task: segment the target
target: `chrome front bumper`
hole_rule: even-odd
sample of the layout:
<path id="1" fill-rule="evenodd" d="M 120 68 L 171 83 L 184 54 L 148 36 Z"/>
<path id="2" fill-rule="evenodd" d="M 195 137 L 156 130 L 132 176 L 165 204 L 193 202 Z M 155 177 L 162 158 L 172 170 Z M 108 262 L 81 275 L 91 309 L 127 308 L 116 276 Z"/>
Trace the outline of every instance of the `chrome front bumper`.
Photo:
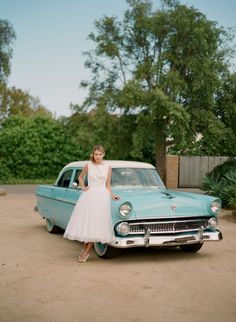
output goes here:
<path id="1" fill-rule="evenodd" d="M 203 229 L 199 229 L 199 231 L 195 234 L 184 234 L 173 236 L 174 235 L 168 236 L 169 235 L 163 236 L 152 236 L 148 232 L 143 236 L 118 237 L 117 236 L 115 241 L 109 244 L 111 246 L 117 248 L 124 248 L 141 247 L 164 246 L 175 246 L 182 245 L 199 243 L 211 241 L 218 241 L 223 239 L 222 233 L 218 230 L 214 231 L 208 231 L 204 232 Z"/>

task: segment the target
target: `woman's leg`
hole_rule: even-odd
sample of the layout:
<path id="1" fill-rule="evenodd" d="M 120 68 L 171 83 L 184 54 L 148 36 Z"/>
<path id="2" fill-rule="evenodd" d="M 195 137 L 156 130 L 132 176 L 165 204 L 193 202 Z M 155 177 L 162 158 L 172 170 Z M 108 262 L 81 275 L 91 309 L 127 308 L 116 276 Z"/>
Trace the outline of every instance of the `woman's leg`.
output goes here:
<path id="1" fill-rule="evenodd" d="M 79 260 L 77 260 L 81 263 L 86 262 L 90 254 L 90 251 L 93 246 L 93 243 L 84 243 L 84 246 L 82 251 L 79 257 Z"/>
<path id="2" fill-rule="evenodd" d="M 85 243 L 84 241 L 83 246 L 82 252 L 84 252 L 86 250 L 88 243 Z"/>
<path id="3" fill-rule="evenodd" d="M 85 252 L 88 253 L 89 253 L 93 246 L 93 244 L 94 243 L 91 242 L 87 243 L 87 245 L 85 249 Z"/>
<path id="4" fill-rule="evenodd" d="M 80 253 L 79 257 L 83 256 L 84 253 L 87 247 L 88 243 L 85 243 L 84 241 L 82 249 Z"/>

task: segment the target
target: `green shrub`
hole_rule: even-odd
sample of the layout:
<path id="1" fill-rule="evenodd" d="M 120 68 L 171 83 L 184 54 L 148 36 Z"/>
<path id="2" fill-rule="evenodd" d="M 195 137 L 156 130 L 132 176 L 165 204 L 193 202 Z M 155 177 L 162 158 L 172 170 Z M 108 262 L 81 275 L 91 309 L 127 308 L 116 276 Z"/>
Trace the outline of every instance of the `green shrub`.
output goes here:
<path id="1" fill-rule="evenodd" d="M 222 201 L 223 207 L 227 208 L 236 209 L 236 159 L 230 159 L 222 164 L 217 166 L 209 173 L 205 177 L 202 182 L 201 189 L 205 191 L 209 194 L 219 197 Z"/>
<path id="2" fill-rule="evenodd" d="M 26 117 L 19 115 L 10 117 L 1 124 L 0 131 L 0 183 L 11 183 L 26 179 L 28 180 L 41 179 L 48 179 L 55 178 L 58 174 L 62 167 L 70 161 L 79 159 L 80 155 L 78 144 L 72 142 L 71 136 L 66 129 L 63 123 L 48 116 L 42 116 Z"/>

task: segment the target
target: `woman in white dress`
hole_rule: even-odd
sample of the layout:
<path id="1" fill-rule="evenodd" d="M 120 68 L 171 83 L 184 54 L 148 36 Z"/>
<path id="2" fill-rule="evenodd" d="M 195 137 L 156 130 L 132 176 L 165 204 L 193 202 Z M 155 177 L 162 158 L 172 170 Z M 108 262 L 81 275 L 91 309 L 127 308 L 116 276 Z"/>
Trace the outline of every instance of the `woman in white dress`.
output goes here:
<path id="1" fill-rule="evenodd" d="M 115 200 L 119 200 L 119 197 L 113 194 L 110 185 L 112 171 L 110 166 L 103 161 L 103 159 L 105 152 L 104 148 L 100 145 L 95 145 L 90 156 L 90 161 L 85 165 L 78 178 L 80 186 L 83 191 L 75 206 L 63 237 L 73 240 L 76 240 L 84 242 L 83 248 L 78 261 L 82 263 L 87 260 L 94 242 L 110 243 L 114 238 L 114 234 L 111 216 L 111 199 Z M 88 186 L 86 187 L 84 183 L 84 178 L 87 173 L 88 180 Z"/>

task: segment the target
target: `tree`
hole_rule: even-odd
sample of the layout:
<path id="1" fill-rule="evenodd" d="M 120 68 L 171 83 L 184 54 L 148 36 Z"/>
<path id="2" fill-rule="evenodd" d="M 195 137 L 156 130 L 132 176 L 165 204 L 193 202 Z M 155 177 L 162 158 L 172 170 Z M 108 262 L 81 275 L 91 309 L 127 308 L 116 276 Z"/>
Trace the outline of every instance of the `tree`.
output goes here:
<path id="1" fill-rule="evenodd" d="M 7 78 L 10 74 L 10 60 L 12 57 L 12 52 L 11 45 L 16 37 L 15 31 L 10 23 L 6 20 L 0 20 L 0 122 L 4 121 L 4 120 L 12 115 L 21 114 L 21 115 L 30 116 L 35 114 L 42 115 L 49 115 L 50 113 L 40 102 L 38 98 L 34 98 L 28 93 L 14 87 L 8 88 L 6 81 Z"/>
<path id="2" fill-rule="evenodd" d="M 230 38 L 230 34 L 214 22 L 207 20 L 206 16 L 195 9 L 181 4 L 177 1 L 162 1 L 162 8 L 154 11 L 151 2 L 147 0 L 127 0 L 130 8 L 125 12 L 122 22 L 114 17 L 104 17 L 95 22 L 95 31 L 88 36 L 95 44 L 94 52 L 88 52 L 85 66 L 91 70 L 92 74 L 90 81 L 83 81 L 81 85 L 89 89 L 88 97 L 84 102 L 84 107 L 96 108 L 102 101 L 109 113 L 122 109 L 122 114 L 136 114 L 136 131 L 133 135 L 132 155 L 142 157 L 148 137 L 155 155 L 156 163 L 162 178 L 165 179 L 166 147 L 176 143 L 184 145 L 195 140 L 198 134 L 204 112 L 210 122 L 214 118 L 215 94 L 221 83 L 221 76 L 227 68 L 226 58 L 229 53 L 225 45 Z"/>
<path id="3" fill-rule="evenodd" d="M 106 147 L 106 157 L 110 159 L 132 159 L 130 148 L 132 144 L 132 138 L 129 134 L 134 131 L 135 127 L 134 121 L 136 116 L 132 115 L 123 115 L 121 116 L 110 114 L 105 110 L 103 105 L 98 106 L 96 110 L 91 111 L 88 113 L 82 109 L 77 105 L 71 105 L 71 109 L 73 112 L 72 116 L 64 120 L 64 125 L 65 123 L 67 133 L 70 133 L 71 139 L 77 144 L 83 152 L 85 159 L 88 158 L 94 145 L 100 143 Z"/>
<path id="4" fill-rule="evenodd" d="M 34 115 L 46 115 L 50 116 L 51 114 L 41 103 L 39 99 L 31 96 L 30 94 L 14 87 L 9 88 L 5 82 L 0 80 L 0 122 L 4 121 L 7 118 L 13 115 L 33 116 Z"/>
<path id="5" fill-rule="evenodd" d="M 223 145 L 226 150 L 225 155 L 236 156 L 236 125 L 235 127 L 236 121 L 236 73 L 227 73 L 222 84 L 221 88 L 217 91 L 215 113 L 224 125 L 227 132 L 226 138 L 226 142 Z"/>
<path id="6" fill-rule="evenodd" d="M 10 73 L 10 60 L 12 56 L 12 50 L 10 46 L 13 41 L 16 37 L 16 36 L 15 32 L 11 24 L 6 20 L 1 20 L 0 18 L 0 80 L 4 80 Z"/>
<path id="7" fill-rule="evenodd" d="M 186 145 L 182 145 L 177 144 L 171 148 L 170 152 L 179 154 L 198 155 L 205 155 L 212 156 L 216 155 L 229 156 L 236 156 L 236 126 L 235 128 L 236 120 L 236 74 L 228 72 L 223 76 L 221 84 L 216 91 L 215 98 L 215 103 L 213 111 L 204 111 L 198 115 L 199 121 L 198 129 L 199 133 L 197 140 L 194 140 Z"/>

